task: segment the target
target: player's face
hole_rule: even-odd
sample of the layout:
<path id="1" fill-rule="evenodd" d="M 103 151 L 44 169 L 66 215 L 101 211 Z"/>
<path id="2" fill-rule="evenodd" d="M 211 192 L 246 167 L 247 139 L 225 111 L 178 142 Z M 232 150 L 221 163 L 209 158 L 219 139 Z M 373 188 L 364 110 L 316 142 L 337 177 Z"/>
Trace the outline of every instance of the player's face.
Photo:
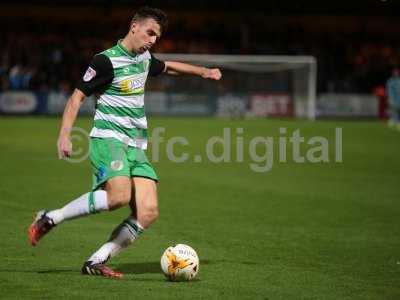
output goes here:
<path id="1" fill-rule="evenodd" d="M 161 36 L 161 32 L 160 25 L 153 19 L 149 18 L 138 22 L 132 23 L 131 29 L 133 33 L 133 43 L 135 47 L 135 51 L 138 53 L 142 53 L 150 49 L 156 42 Z"/>

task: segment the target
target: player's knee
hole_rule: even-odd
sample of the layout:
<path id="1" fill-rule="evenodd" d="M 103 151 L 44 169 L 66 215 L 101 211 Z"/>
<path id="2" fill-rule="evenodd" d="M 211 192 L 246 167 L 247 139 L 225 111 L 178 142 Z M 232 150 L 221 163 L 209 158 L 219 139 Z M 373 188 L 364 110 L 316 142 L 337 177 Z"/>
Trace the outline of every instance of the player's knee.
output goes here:
<path id="1" fill-rule="evenodd" d="M 155 205 L 153 206 L 149 206 L 144 209 L 143 210 L 142 212 L 138 213 L 138 220 L 142 226 L 146 228 L 149 226 L 158 218 L 159 214 L 159 210 L 157 206 Z"/>
<path id="2" fill-rule="evenodd" d="M 108 194 L 108 201 L 109 209 L 112 210 L 113 210 L 126 205 L 130 202 L 131 194 L 130 190 L 127 189 L 122 191 L 114 192 Z"/>
<path id="3" fill-rule="evenodd" d="M 159 211 L 158 207 L 155 206 L 155 207 L 150 210 L 149 215 L 153 223 L 159 216 Z"/>

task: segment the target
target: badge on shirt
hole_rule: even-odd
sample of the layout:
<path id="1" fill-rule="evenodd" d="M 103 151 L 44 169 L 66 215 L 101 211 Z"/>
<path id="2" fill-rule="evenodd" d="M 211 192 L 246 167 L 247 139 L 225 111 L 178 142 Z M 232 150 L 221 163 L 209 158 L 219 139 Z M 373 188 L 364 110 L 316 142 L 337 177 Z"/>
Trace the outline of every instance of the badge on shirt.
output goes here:
<path id="1" fill-rule="evenodd" d="M 89 67 L 88 68 L 85 73 L 83 77 L 83 81 L 87 82 L 89 81 L 96 76 L 96 72 L 93 68 Z"/>

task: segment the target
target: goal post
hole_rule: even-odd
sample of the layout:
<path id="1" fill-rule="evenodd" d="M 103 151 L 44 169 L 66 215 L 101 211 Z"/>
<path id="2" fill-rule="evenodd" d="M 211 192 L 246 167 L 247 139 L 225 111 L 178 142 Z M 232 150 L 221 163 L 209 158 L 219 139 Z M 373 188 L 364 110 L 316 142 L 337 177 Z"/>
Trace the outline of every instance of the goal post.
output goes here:
<path id="1" fill-rule="evenodd" d="M 312 120 L 316 118 L 317 64 L 316 58 L 309 56 L 286 56 L 242 55 L 174 54 L 154 54 L 157 58 L 166 61 L 179 61 L 204 66 L 221 68 L 223 75 L 222 80 L 217 83 L 190 77 L 159 76 L 149 82 L 147 89 L 149 95 L 146 101 L 146 108 L 150 113 L 169 114 L 191 114 L 208 115 L 213 114 L 223 116 L 241 115 L 261 117 L 278 116 L 290 116 Z M 178 104 L 183 105 L 179 109 Z"/>

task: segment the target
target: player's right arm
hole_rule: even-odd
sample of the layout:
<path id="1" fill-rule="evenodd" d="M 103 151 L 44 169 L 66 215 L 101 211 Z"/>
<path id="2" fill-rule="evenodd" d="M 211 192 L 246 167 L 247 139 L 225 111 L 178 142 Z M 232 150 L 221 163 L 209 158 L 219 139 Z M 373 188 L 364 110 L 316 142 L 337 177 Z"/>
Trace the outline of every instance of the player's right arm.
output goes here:
<path id="1" fill-rule="evenodd" d="M 59 159 L 65 158 L 70 156 L 72 151 L 72 144 L 70 138 L 70 133 L 77 116 L 80 107 L 86 96 L 83 92 L 76 88 L 73 93 L 67 102 L 64 111 L 60 130 L 57 145 L 58 151 L 58 155 Z"/>
<path id="2" fill-rule="evenodd" d="M 79 111 L 81 105 L 86 97 L 103 90 L 112 82 L 114 74 L 112 64 L 109 58 L 102 54 L 94 56 L 91 62 L 82 79 L 81 79 L 73 93 L 67 102 L 64 111 L 60 130 L 57 144 L 58 156 L 60 159 L 71 156 L 72 151 L 72 146 L 70 134 Z"/>

